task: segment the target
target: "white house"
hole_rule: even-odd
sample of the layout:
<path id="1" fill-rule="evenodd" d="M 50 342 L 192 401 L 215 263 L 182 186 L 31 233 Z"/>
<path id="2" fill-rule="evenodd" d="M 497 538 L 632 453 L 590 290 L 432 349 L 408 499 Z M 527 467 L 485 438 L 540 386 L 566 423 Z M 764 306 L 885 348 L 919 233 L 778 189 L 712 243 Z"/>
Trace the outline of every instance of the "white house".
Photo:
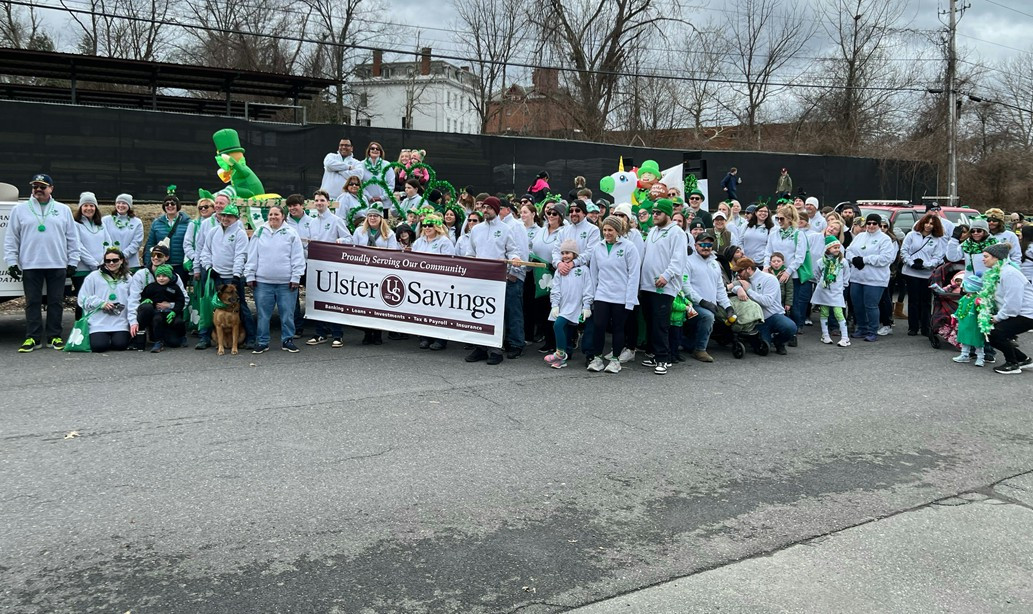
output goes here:
<path id="1" fill-rule="evenodd" d="M 478 77 L 467 67 L 459 67 L 444 61 L 431 60 L 431 48 L 422 48 L 418 61 L 383 63 L 381 51 L 374 51 L 372 63 L 357 66 L 353 86 L 355 94 L 356 124 L 375 127 L 396 128 L 455 133 L 480 133 L 480 124 L 473 102 Z"/>

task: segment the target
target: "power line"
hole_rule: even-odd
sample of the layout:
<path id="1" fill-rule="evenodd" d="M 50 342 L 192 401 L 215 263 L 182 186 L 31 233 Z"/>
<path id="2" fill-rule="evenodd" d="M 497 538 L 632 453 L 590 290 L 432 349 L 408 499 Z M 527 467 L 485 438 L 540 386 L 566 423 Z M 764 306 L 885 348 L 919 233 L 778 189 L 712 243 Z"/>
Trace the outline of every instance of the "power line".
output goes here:
<path id="1" fill-rule="evenodd" d="M 984 0 L 989 3 L 1025 16 L 1033 18 L 1033 14 L 1025 12 L 1019 10 L 1000 3 L 993 0 Z"/>
<path id="2" fill-rule="evenodd" d="M 376 47 L 351 43 L 337 43 L 301 37 L 278 34 L 265 34 L 230 28 L 220 28 L 189 23 L 182 23 L 176 20 L 160 20 L 151 18 L 120 15 L 100 11 L 49 6 L 18 0 L 7 0 L 10 5 L 52 9 L 97 17 L 114 18 L 157 25 L 165 25 L 213 33 L 234 35 L 345 48 L 369 51 L 380 51 L 410 55 L 411 51 Z M 605 76 L 717 83 L 728 85 L 750 85 L 748 81 L 732 79 L 709 79 L 671 74 L 659 74 L 597 70 L 580 70 L 576 68 L 560 66 L 549 66 L 524 62 L 494 62 L 455 55 L 446 55 L 438 54 L 437 58 L 474 64 L 483 63 L 508 65 L 521 68 L 554 70 L 560 72 L 586 73 Z M 925 88 L 906 88 L 891 86 L 853 86 L 807 83 L 795 83 L 789 82 L 767 82 L 767 86 L 775 89 L 786 88 L 815 88 L 872 91 L 887 91 L 925 93 Z"/>

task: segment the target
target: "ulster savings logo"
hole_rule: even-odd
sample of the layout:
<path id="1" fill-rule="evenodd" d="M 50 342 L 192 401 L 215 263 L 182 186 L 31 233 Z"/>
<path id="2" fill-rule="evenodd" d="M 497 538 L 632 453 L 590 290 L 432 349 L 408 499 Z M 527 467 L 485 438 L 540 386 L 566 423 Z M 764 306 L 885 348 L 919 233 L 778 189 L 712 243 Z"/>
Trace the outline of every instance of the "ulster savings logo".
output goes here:
<path id="1" fill-rule="evenodd" d="M 381 284 L 380 295 L 384 303 L 390 307 L 396 307 L 402 304 L 404 300 L 406 291 L 404 283 L 402 279 L 395 275 L 391 275 L 384 278 Z"/>

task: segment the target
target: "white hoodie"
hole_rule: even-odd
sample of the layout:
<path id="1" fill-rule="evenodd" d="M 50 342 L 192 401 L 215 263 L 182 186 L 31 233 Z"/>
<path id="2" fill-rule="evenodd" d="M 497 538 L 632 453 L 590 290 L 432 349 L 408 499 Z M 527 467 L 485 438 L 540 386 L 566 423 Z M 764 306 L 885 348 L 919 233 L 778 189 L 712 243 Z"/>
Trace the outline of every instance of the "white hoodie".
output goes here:
<path id="1" fill-rule="evenodd" d="M 306 262 L 302 242 L 296 231 L 284 222 L 276 231 L 270 227 L 267 222 L 257 229 L 248 243 L 247 258 L 244 269 L 245 280 L 249 282 L 254 281 L 265 284 L 275 284 L 298 283 L 305 272 Z"/>

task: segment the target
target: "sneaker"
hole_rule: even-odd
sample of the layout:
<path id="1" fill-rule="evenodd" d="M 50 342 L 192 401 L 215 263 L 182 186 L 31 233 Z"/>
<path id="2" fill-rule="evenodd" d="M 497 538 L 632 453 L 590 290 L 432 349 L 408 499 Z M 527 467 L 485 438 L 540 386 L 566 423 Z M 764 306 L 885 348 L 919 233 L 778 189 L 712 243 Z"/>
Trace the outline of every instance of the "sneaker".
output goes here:
<path id="1" fill-rule="evenodd" d="M 976 356 L 978 357 L 975 360 L 974 365 L 977 367 L 983 367 L 985 366 L 985 362 L 984 357 L 980 356 Z"/>
<path id="2" fill-rule="evenodd" d="M 813 322 L 810 318 L 806 318 L 804 323 L 806 327 L 807 326 L 813 326 Z"/>
<path id="3" fill-rule="evenodd" d="M 778 355 L 787 355 L 786 345 L 784 344 L 775 344 L 775 353 Z"/>
<path id="4" fill-rule="evenodd" d="M 32 338 L 27 338 L 17 351 L 20 353 L 27 353 L 43 347 L 42 343 L 38 343 Z"/>
<path id="5" fill-rule="evenodd" d="M 878 329 L 876 334 L 879 336 L 885 336 L 890 335 L 894 332 L 891 326 L 884 325 Z"/>
<path id="6" fill-rule="evenodd" d="M 601 358 L 607 363 L 617 359 L 615 358 L 611 350 L 611 352 Z"/>
<path id="7" fill-rule="evenodd" d="M 605 372 L 610 373 L 618 373 L 622 370 L 621 364 L 619 360 L 611 360 L 607 365 L 604 370 Z"/>
<path id="8" fill-rule="evenodd" d="M 549 363 L 551 368 L 557 369 L 561 369 L 567 367 L 567 361 L 564 357 L 555 361 Z"/>
<path id="9" fill-rule="evenodd" d="M 789 347 L 798 347 L 798 340 L 796 336 L 793 336 L 793 337 L 789 339 L 788 344 Z"/>
<path id="10" fill-rule="evenodd" d="M 294 343 L 293 339 L 288 339 L 282 343 L 281 349 L 288 352 L 293 353 L 298 353 L 300 350 Z"/>
<path id="11" fill-rule="evenodd" d="M 549 347 L 549 344 L 544 344 L 537 349 L 538 353 L 548 354 L 553 353 L 556 349 L 553 347 Z"/>
<path id="12" fill-rule="evenodd" d="M 512 349 L 505 353 L 507 359 L 516 359 L 523 355 L 523 349 L 521 348 L 519 349 Z"/>
<path id="13" fill-rule="evenodd" d="M 292 338 L 295 339 L 299 339 L 303 337 L 303 332 L 301 331 L 299 331 L 295 333 Z"/>
<path id="14" fill-rule="evenodd" d="M 312 336 L 307 342 L 306 340 L 306 345 L 314 346 L 325 343 L 329 341 L 328 337 L 320 335 Z"/>
<path id="15" fill-rule="evenodd" d="M 971 362 L 971 357 L 966 354 L 961 354 L 954 357 L 953 356 L 952 361 L 956 363 L 962 364 Z"/>
<path id="16" fill-rule="evenodd" d="M 621 352 L 618 358 L 620 363 L 626 363 L 634 361 L 636 353 L 636 351 L 628 348 L 624 348 Z"/>
<path id="17" fill-rule="evenodd" d="M 155 342 L 152 346 L 150 352 L 153 353 L 160 353 L 163 349 L 163 343 L 159 341 L 160 342 Z"/>
<path id="18" fill-rule="evenodd" d="M 836 344 L 840 347 L 849 347 L 851 344 L 850 340 L 846 337 L 844 337 Z"/>
<path id="19" fill-rule="evenodd" d="M 445 349 L 446 347 L 445 343 L 439 340 L 436 340 L 430 344 L 429 349 L 433 351 L 439 351 Z"/>
<path id="20" fill-rule="evenodd" d="M 242 349 L 251 350 L 255 348 L 257 344 L 254 340 L 249 340 L 251 341 L 246 341 L 241 345 Z"/>
<path id="21" fill-rule="evenodd" d="M 654 370 L 654 374 L 661 375 L 666 375 L 670 366 L 670 363 L 661 362 L 657 362 Z"/>
<path id="22" fill-rule="evenodd" d="M 864 338 L 867 334 L 863 331 L 858 329 L 851 333 L 850 336 L 852 338 Z"/>
<path id="23" fill-rule="evenodd" d="M 1019 374 L 1022 370 L 1020 366 L 1016 363 L 1006 363 L 1002 365 L 994 368 L 994 372 L 1001 374 Z"/>
<path id="24" fill-rule="evenodd" d="M 53 337 L 47 344 L 47 348 L 52 348 L 56 350 L 63 350 L 65 344 L 64 340 L 60 337 Z"/>
<path id="25" fill-rule="evenodd" d="M 493 366 L 503 363 L 503 353 L 490 353 L 487 359 L 486 364 Z"/>
<path id="26" fill-rule="evenodd" d="M 864 341 L 869 342 L 873 342 L 877 341 L 878 337 L 877 334 L 870 334 L 864 337 Z"/>
<path id="27" fill-rule="evenodd" d="M 269 347 L 268 345 L 258 345 L 252 352 L 252 354 L 261 354 L 267 351 L 268 351 Z"/>
<path id="28" fill-rule="evenodd" d="M 471 353 L 466 356 L 464 360 L 469 363 L 482 361 L 488 358 L 487 352 L 480 348 L 475 348 Z"/>
<path id="29" fill-rule="evenodd" d="M 419 350 L 420 349 L 429 349 L 431 342 L 429 339 L 421 339 L 418 345 Z"/>
<path id="30" fill-rule="evenodd" d="M 208 349 L 212 346 L 210 340 L 202 338 L 195 346 L 195 350 L 203 350 Z"/>
<path id="31" fill-rule="evenodd" d="M 1027 358 L 1027 359 L 1018 363 L 1019 368 L 1022 370 L 1026 370 L 1033 369 L 1033 358 Z"/>
<path id="32" fill-rule="evenodd" d="M 641 362 L 641 365 L 647 367 L 658 367 L 661 363 L 656 360 L 654 356 L 648 356 L 645 360 Z"/>
<path id="33" fill-rule="evenodd" d="M 587 370 L 594 372 L 600 372 L 604 370 L 605 366 L 604 362 L 602 358 L 596 355 L 587 366 Z"/>
<path id="34" fill-rule="evenodd" d="M 544 361 L 551 365 L 554 363 L 566 360 L 566 355 L 558 352 L 554 352 L 545 356 Z"/>
<path id="35" fill-rule="evenodd" d="M 335 338 L 332 340 L 331 347 L 334 348 L 340 348 L 344 347 L 343 339 L 339 338 Z"/>
<path id="36" fill-rule="evenodd" d="M 824 334 L 821 338 L 821 342 L 824 344 L 832 344 L 833 342 L 832 338 L 828 334 Z"/>

